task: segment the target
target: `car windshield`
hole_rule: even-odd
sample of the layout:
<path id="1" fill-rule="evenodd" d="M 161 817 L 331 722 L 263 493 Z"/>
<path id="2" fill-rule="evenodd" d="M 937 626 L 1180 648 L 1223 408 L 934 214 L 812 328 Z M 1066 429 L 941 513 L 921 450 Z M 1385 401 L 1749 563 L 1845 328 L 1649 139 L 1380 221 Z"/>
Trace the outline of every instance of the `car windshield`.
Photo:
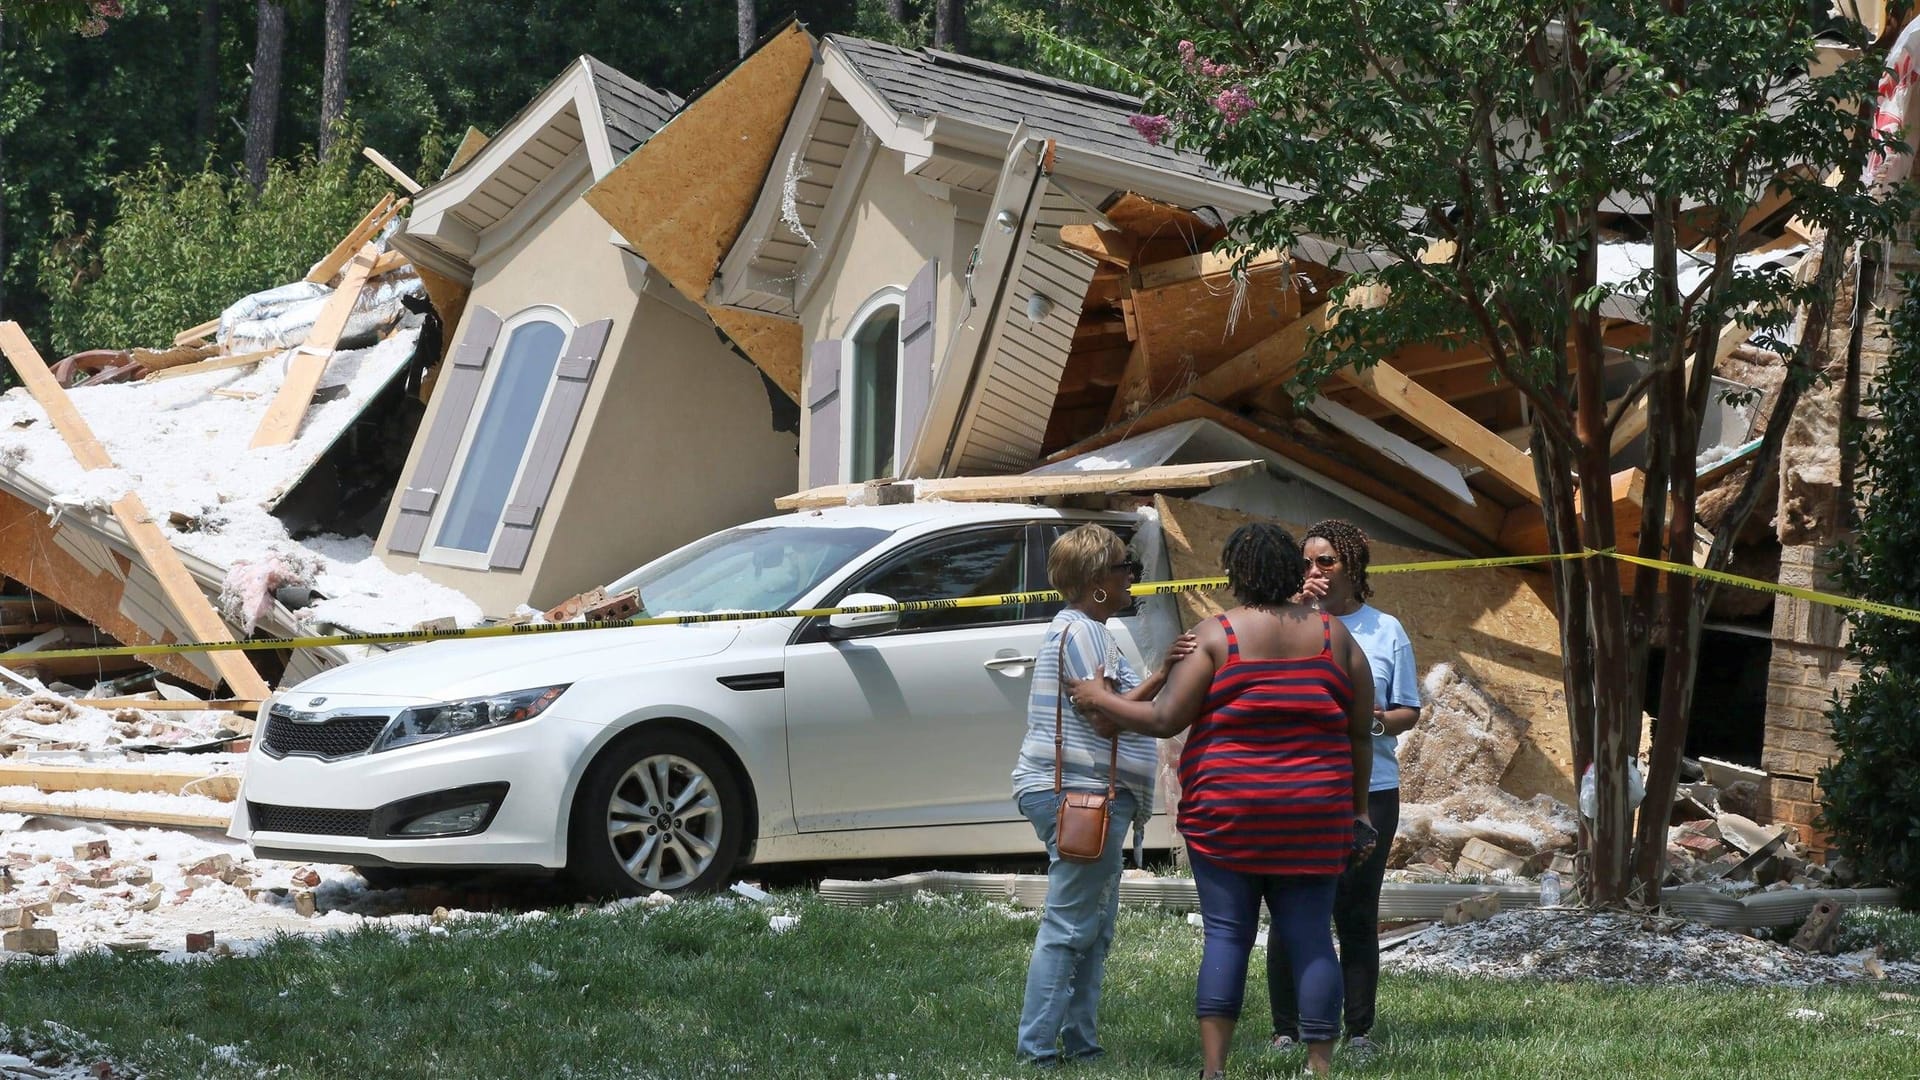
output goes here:
<path id="1" fill-rule="evenodd" d="M 781 610 L 789 607 L 852 559 L 876 546 L 889 532 L 873 528 L 784 527 L 738 528 L 718 533 L 672 553 L 608 585 L 610 595 L 638 588 L 643 615 L 733 611 Z"/>

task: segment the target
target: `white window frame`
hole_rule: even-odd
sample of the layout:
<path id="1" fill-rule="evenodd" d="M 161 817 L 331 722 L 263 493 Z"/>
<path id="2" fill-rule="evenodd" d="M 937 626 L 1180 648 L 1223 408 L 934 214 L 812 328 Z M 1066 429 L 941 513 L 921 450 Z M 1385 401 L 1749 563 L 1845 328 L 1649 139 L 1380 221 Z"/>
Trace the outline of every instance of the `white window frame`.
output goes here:
<path id="1" fill-rule="evenodd" d="M 540 304 L 523 309 L 504 321 L 497 337 L 482 382 L 477 391 L 454 457 L 454 464 L 430 518 L 420 560 L 426 563 L 487 572 L 502 532 L 501 521 L 495 521 L 492 536 L 484 553 L 438 545 L 437 540 L 467 466 L 469 450 L 504 364 L 505 352 L 514 332 L 529 323 L 544 322 L 558 326 L 564 334 L 556 364 L 567 355 L 580 324 L 559 306 Z M 509 505 L 522 480 L 559 379 L 550 379 L 536 413 L 532 431 L 508 487 Z"/>
<path id="2" fill-rule="evenodd" d="M 838 435 L 840 446 L 838 472 L 841 483 L 852 482 L 856 391 L 858 372 L 857 341 L 867 322 L 889 307 L 895 308 L 896 330 L 896 371 L 893 406 L 895 470 L 904 460 L 900 426 L 905 380 L 899 376 L 905 371 L 899 332 L 904 322 L 906 293 L 904 287 L 886 286 L 870 296 L 855 312 L 843 337 L 839 397 L 841 404 L 841 421 Z"/>

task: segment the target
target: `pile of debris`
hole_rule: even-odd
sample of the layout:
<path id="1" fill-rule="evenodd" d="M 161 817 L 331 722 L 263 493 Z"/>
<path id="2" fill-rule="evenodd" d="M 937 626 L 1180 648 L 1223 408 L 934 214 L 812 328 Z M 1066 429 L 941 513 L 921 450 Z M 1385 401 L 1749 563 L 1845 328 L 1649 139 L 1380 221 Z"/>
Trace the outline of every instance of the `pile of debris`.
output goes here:
<path id="1" fill-rule="evenodd" d="M 1633 984 L 1731 983 L 1736 985 L 1803 986 L 1890 980 L 1905 983 L 1920 982 L 1920 963 L 1881 960 L 1870 951 L 1840 956 L 1823 955 L 1684 920 L 1610 913 L 1591 914 L 1560 909 L 1510 911 L 1482 921 L 1428 927 L 1382 958 L 1389 970 L 1495 977 Z"/>

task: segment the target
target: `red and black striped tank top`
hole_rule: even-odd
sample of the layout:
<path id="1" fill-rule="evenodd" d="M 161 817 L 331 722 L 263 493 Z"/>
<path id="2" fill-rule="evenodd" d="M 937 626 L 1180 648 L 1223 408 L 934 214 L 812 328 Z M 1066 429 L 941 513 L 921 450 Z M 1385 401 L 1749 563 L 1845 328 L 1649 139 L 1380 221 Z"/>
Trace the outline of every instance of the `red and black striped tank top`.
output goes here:
<path id="1" fill-rule="evenodd" d="M 1346 864 L 1353 838 L 1353 772 L 1347 713 L 1354 692 L 1347 674 L 1331 653 L 1330 617 L 1323 611 L 1323 650 L 1314 656 L 1243 661 L 1234 629 L 1225 615 L 1217 616 L 1228 642 L 1228 659 L 1214 674 L 1204 709 L 1190 731 L 1178 766 L 1181 789 L 1178 828 L 1191 848 L 1212 863 L 1243 873 L 1298 875 L 1338 874 Z"/>

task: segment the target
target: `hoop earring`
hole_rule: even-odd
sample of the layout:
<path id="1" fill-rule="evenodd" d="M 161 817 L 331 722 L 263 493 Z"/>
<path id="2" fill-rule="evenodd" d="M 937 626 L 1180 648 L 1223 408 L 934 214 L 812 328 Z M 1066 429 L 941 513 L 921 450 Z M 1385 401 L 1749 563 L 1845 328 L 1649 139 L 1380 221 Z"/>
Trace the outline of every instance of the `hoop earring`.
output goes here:
<path id="1" fill-rule="evenodd" d="M 1103 588 L 1096 588 L 1093 593 L 1092 598 L 1096 604 L 1104 604 L 1108 599 L 1108 594 Z"/>

